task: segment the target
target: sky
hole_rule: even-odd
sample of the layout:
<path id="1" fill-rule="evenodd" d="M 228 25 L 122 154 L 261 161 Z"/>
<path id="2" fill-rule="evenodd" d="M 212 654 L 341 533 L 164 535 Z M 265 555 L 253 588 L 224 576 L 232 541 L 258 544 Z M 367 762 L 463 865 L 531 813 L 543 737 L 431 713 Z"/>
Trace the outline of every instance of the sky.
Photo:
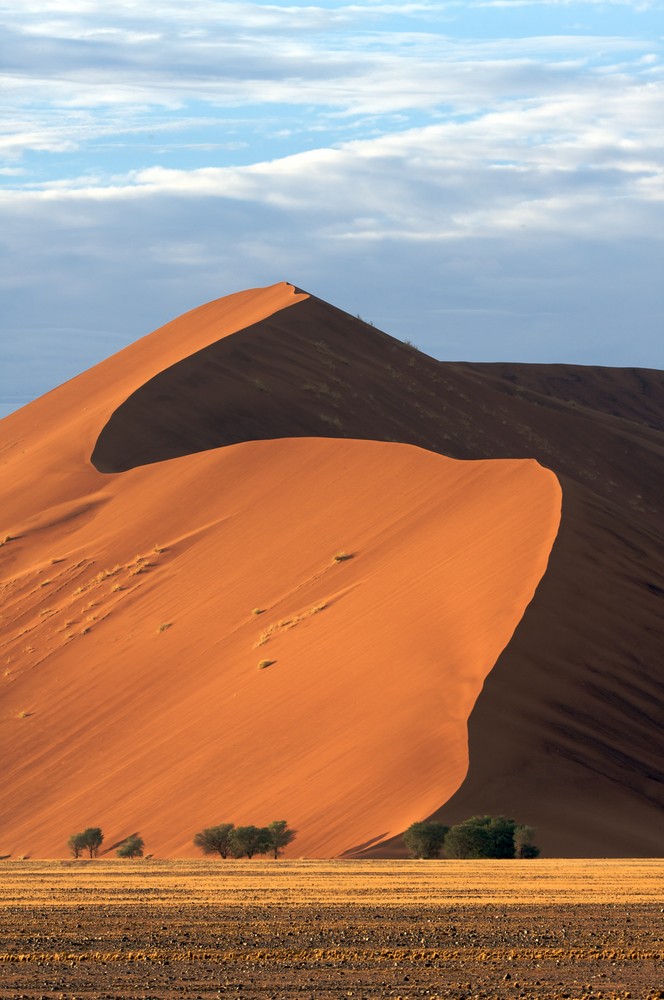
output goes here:
<path id="1" fill-rule="evenodd" d="M 664 368 L 664 0 L 450 0 L 446 2 L 223 2 L 219 0 L 27 0 L 0 2 L 0 417 L 189 309 L 234 291 L 286 280 L 443 360 L 547 362 Z"/>

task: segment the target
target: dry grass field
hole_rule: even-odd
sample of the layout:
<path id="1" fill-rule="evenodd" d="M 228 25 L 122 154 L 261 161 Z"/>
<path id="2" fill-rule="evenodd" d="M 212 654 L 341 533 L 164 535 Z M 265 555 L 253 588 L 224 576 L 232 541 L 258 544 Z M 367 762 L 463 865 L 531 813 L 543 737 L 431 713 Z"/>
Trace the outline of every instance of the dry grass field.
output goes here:
<path id="1" fill-rule="evenodd" d="M 487 998 L 664 998 L 664 861 L 541 860 L 524 862 L 278 861 L 0 861 L 0 997 L 20 1000 L 53 997 L 81 1000 L 163 1000 L 239 996 L 250 998 L 338 997 Z"/>

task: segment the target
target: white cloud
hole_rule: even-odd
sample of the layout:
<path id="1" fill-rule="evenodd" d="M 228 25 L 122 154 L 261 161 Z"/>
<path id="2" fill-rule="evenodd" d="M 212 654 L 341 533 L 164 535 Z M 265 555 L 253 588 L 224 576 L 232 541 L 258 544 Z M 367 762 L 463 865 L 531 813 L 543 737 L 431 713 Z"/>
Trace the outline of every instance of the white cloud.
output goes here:
<path id="1" fill-rule="evenodd" d="M 664 98 L 664 84 L 627 85 L 621 80 L 599 82 L 582 94 L 560 94 L 553 99 L 512 101 L 506 107 L 473 117 L 340 144 L 241 167 L 168 168 L 156 165 L 114 176 L 82 177 L 27 186 L 21 177 L 13 189 L 0 195 L 3 202 L 78 202 L 174 196 L 223 198 L 286 207 L 296 211 L 338 215 L 342 231 L 352 229 L 356 215 L 383 218 L 382 234 L 387 238 L 437 238 L 528 225 L 551 230 L 610 232 L 625 226 L 625 206 L 632 207 L 640 225 L 639 202 L 654 197 L 664 170 L 664 154 L 661 147 L 659 117 Z"/>
<path id="2" fill-rule="evenodd" d="M 661 260 L 664 228 L 664 156 L 660 142 L 664 93 L 660 39 L 636 27 L 658 4 L 506 3 L 533 26 L 537 7 L 595 11 L 580 31 L 515 32 L 513 37 L 469 37 L 470 10 L 476 26 L 504 18 L 496 2 L 269 4 L 166 0 L 158 8 L 143 1 L 26 0 L 4 12 L 5 117 L 0 136 L 0 248 L 6 262 L 0 280 L 6 304 L 2 333 L 14 346 L 14 356 L 0 374 L 0 404 L 47 387 L 176 314 L 216 295 L 285 278 L 443 356 L 661 365 Z M 625 9 L 630 30 L 617 31 L 617 9 Z M 611 7 L 611 33 L 602 25 Z"/>

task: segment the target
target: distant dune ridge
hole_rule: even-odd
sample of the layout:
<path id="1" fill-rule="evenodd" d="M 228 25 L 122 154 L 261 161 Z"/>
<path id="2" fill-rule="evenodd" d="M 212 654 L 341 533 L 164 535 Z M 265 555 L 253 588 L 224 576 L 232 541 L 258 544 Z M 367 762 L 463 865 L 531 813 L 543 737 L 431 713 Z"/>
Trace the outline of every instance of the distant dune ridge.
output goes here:
<path id="1" fill-rule="evenodd" d="M 104 827 L 107 847 L 138 830 L 155 855 L 192 855 L 195 830 L 222 821 L 265 823 L 285 816 L 299 832 L 290 855 L 403 854 L 400 834 L 411 822 L 433 815 L 449 823 L 479 812 L 505 813 L 539 828 L 538 841 L 549 856 L 659 856 L 661 852 L 663 677 L 662 667 L 664 374 L 652 371 L 551 366 L 443 364 L 286 283 L 232 295 L 195 309 L 0 422 L 0 642 L 1 724 L 0 853 L 60 856 L 69 834 L 90 824 Z"/>

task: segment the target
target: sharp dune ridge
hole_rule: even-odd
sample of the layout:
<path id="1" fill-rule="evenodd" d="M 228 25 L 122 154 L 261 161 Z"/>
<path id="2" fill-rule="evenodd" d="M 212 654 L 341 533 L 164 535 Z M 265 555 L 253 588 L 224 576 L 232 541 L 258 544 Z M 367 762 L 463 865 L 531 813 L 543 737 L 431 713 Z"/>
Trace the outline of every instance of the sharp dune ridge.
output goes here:
<path id="1" fill-rule="evenodd" d="M 193 854 L 192 833 L 217 821 L 264 823 L 284 815 L 299 831 L 290 855 L 403 854 L 400 834 L 412 821 L 436 814 L 448 823 L 478 812 L 507 813 L 539 827 L 538 841 L 548 855 L 644 856 L 661 854 L 662 592 L 661 464 L 664 439 L 664 377 L 661 372 L 548 366 L 445 364 L 286 283 L 227 296 L 192 311 L 0 422 L 0 541 L 3 789 L 0 793 L 0 852 L 60 856 L 69 832 L 101 824 L 113 842 L 139 829 L 150 851 L 165 855 Z"/>

